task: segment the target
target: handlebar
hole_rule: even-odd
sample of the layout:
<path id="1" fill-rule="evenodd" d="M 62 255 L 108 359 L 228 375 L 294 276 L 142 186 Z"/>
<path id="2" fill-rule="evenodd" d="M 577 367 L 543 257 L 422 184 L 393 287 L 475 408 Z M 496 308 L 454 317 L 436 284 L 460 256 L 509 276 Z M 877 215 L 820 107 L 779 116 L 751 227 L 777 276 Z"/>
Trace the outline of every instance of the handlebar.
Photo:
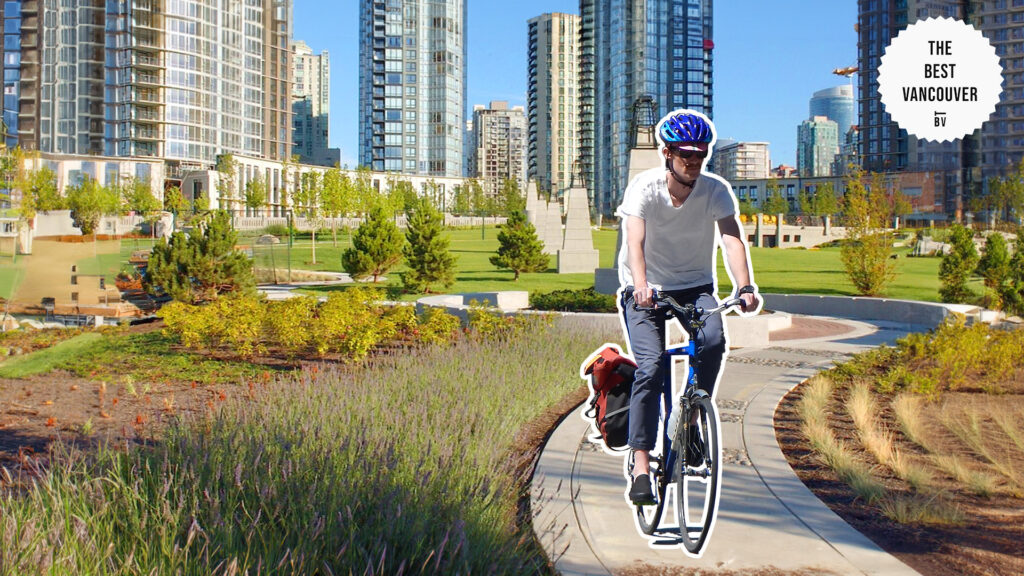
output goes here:
<path id="1" fill-rule="evenodd" d="M 640 310 L 651 310 L 656 308 L 660 305 L 664 305 L 672 309 L 685 324 L 696 322 L 700 324 L 708 317 L 714 314 L 720 313 L 735 306 L 745 307 L 743 301 L 740 297 L 734 297 L 723 302 L 718 306 L 710 310 L 705 310 L 692 304 L 680 305 L 672 296 L 654 290 L 653 296 L 653 300 L 655 304 L 655 308 L 639 307 L 634 304 L 635 309 Z"/>

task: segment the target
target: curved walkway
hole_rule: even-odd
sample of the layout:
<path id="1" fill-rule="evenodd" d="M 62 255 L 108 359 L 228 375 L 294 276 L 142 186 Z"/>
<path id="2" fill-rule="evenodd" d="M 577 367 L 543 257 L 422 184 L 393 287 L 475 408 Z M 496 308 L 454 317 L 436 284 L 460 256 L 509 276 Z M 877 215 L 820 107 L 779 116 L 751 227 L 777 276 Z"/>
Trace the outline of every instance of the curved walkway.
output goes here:
<path id="1" fill-rule="evenodd" d="M 590 430 L 579 408 L 563 420 L 543 449 L 532 485 L 534 529 L 559 572 L 566 575 L 611 574 L 648 565 L 701 574 L 718 570 L 755 574 L 800 572 L 818 574 L 918 574 L 845 523 L 807 489 L 790 468 L 776 441 L 772 415 L 782 397 L 798 383 L 850 354 L 894 340 L 908 332 L 904 325 L 794 316 L 794 323 L 802 322 L 806 330 L 792 330 L 766 347 L 732 350 L 716 397 L 721 416 L 725 465 L 718 522 L 701 558 L 688 557 L 676 543 L 644 539 L 635 528 L 632 509 L 625 501 L 626 484 L 622 456 L 609 455 L 587 440 Z"/>

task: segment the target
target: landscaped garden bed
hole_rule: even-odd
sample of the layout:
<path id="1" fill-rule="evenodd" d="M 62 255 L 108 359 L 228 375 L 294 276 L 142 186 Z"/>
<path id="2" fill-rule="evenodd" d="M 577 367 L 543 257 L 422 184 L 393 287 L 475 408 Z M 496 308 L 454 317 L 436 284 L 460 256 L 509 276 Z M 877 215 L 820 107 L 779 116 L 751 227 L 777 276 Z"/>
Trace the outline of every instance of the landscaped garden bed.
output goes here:
<path id="1" fill-rule="evenodd" d="M 1024 371 L 1018 359 L 1024 344 L 1024 330 L 996 330 L 979 323 L 967 328 L 961 319 L 944 325 L 931 334 L 911 334 L 895 347 L 870 351 L 796 388 L 781 404 L 776 414 L 777 436 L 793 468 L 813 492 L 855 528 L 924 574 L 1024 574 L 1024 530 L 1021 511 L 1024 500 Z"/>

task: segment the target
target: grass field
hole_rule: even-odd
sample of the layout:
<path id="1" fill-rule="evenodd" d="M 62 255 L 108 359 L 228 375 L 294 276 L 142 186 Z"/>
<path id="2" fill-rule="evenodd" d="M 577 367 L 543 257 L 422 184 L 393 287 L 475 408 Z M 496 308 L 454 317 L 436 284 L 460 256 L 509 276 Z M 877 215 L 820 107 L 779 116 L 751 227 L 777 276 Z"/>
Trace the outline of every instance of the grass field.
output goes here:
<path id="1" fill-rule="evenodd" d="M 505 290 L 546 291 L 585 288 L 593 285 L 593 274 L 557 274 L 557 257 L 553 255 L 547 273 L 523 273 L 518 281 L 513 281 L 513 272 L 497 269 L 488 260 L 498 250 L 497 228 L 489 227 L 482 232 L 479 228 L 448 230 L 452 251 L 457 259 L 456 284 L 446 291 L 455 293 Z M 751 256 L 757 282 L 764 293 L 808 293 L 830 295 L 857 295 L 842 269 L 838 248 L 824 248 L 819 250 L 751 248 Z M 251 249 L 255 265 L 264 269 L 275 265 L 282 279 L 287 277 L 287 269 L 341 272 L 341 253 L 351 246 L 351 235 L 339 229 L 336 246 L 329 233 L 317 235 L 316 262 L 312 259 L 312 243 L 308 235 L 294 240 L 289 248 L 287 237 L 275 245 L 257 245 L 258 232 L 240 235 L 239 244 Z M 898 248 L 896 264 L 897 274 L 885 297 L 938 302 L 938 258 L 907 258 L 908 249 Z M 151 247 L 152 241 L 145 239 L 121 240 L 120 253 L 104 254 L 77 262 L 82 274 L 104 274 L 111 283 L 133 251 Z M 600 251 L 600 267 L 612 267 L 615 260 L 616 230 L 602 229 L 593 232 L 594 246 Z M 24 275 L 19 273 L 27 257 L 20 257 L 16 266 L 9 259 L 0 263 L 0 296 L 10 295 Z M 384 285 L 401 286 L 401 276 L 405 268 L 401 265 L 388 275 Z M 729 282 L 720 259 L 718 269 L 723 293 L 729 289 Z M 308 292 L 321 293 L 335 288 L 312 288 Z M 974 282 L 975 291 L 980 293 L 980 282 Z M 404 299 L 415 299 L 417 295 L 405 295 Z"/>

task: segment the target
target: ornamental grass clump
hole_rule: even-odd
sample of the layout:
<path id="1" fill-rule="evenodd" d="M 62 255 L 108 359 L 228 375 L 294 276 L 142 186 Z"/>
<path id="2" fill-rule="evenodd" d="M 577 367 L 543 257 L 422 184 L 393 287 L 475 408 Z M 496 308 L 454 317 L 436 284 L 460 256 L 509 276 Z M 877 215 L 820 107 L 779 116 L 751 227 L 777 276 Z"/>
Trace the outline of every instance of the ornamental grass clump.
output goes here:
<path id="1" fill-rule="evenodd" d="M 420 347 L 363 365 L 310 366 L 303 372 L 258 385 L 250 402 L 229 404 L 219 413 L 196 422 L 176 425 L 152 448 L 102 452 L 90 460 L 77 455 L 57 459 L 52 471 L 20 495 L 9 491 L 0 498 L 0 572 L 71 574 L 439 574 L 507 574 L 550 573 L 550 567 L 529 527 L 515 522 L 521 483 L 511 450 L 517 432 L 578 385 L 578 362 L 601 343 L 618 337 L 618 325 L 601 329 L 568 318 L 549 325 L 535 322 L 496 346 L 493 341 L 462 339 L 453 347 Z"/>

